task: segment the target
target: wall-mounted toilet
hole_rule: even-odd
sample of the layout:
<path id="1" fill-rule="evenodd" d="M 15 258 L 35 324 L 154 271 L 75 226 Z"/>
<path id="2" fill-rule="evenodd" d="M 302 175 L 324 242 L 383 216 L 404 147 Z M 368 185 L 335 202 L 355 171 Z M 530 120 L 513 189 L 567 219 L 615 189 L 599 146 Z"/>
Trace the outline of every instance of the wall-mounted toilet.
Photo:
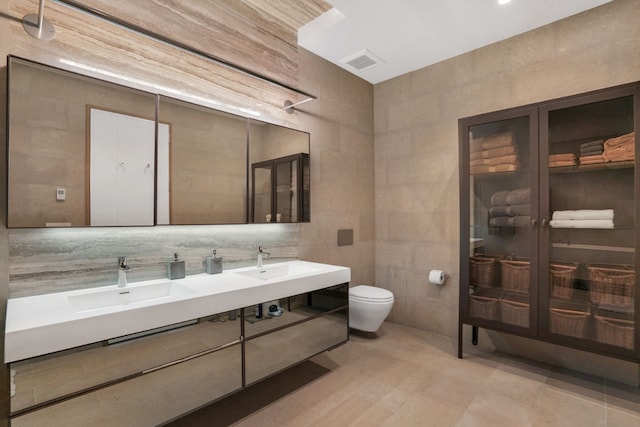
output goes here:
<path id="1" fill-rule="evenodd" d="M 349 326 L 354 329 L 367 332 L 376 332 L 390 312 L 394 302 L 394 298 L 393 293 L 385 289 L 364 285 L 359 285 L 349 289 Z"/>

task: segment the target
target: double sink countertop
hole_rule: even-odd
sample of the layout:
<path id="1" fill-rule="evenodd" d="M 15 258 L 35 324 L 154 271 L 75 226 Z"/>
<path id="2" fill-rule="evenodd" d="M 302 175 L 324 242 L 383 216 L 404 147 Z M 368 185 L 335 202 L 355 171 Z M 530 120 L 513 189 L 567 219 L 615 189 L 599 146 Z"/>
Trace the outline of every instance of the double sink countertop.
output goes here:
<path id="1" fill-rule="evenodd" d="M 160 279 L 129 283 L 125 288 L 114 285 L 34 296 L 9 299 L 7 305 L 5 337 L 5 363 L 8 363 L 165 326 L 316 290 L 350 281 L 350 268 L 304 261 L 292 261 L 265 265 L 261 268 L 249 267 L 227 270 L 219 274 L 211 275 L 203 273 L 176 280 Z"/>

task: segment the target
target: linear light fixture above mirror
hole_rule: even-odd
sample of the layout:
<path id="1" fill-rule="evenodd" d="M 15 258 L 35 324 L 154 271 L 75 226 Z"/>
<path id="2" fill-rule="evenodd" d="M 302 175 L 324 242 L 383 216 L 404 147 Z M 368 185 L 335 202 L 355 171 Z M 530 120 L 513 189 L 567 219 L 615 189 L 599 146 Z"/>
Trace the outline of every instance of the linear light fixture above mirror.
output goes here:
<path id="1" fill-rule="evenodd" d="M 216 64 L 239 73 L 258 79 L 262 81 L 295 93 L 304 97 L 294 104 L 297 105 L 317 99 L 317 96 L 311 94 L 272 78 L 266 76 L 218 57 L 200 49 L 193 47 L 169 37 L 147 29 L 133 23 L 73 0 L 54 0 L 58 3 L 127 29 L 155 40 L 208 60 Z M 292 111 L 292 106 L 283 104 L 282 108 L 286 111 Z"/>

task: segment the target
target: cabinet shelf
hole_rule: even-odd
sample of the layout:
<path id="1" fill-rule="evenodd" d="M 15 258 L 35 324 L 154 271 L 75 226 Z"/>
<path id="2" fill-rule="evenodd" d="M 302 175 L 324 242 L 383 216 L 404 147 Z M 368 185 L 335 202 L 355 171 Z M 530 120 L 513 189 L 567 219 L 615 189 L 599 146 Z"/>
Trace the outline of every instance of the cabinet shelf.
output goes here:
<path id="1" fill-rule="evenodd" d="M 579 292 L 574 292 L 574 296 L 570 299 L 558 298 L 550 298 L 549 303 L 549 308 L 555 308 L 581 310 L 586 312 L 595 313 L 625 316 L 632 316 L 635 310 L 633 306 L 626 306 L 596 303 L 591 301 L 588 294 L 588 291 L 583 291 L 575 290 Z"/>
<path id="2" fill-rule="evenodd" d="M 607 162 L 595 164 L 581 165 L 570 166 L 554 167 L 549 167 L 549 174 L 572 173 L 589 172 L 606 170 L 615 169 L 621 169 L 634 168 L 636 162 L 632 161 L 622 161 L 618 162 Z"/>
<path id="3" fill-rule="evenodd" d="M 510 171 L 492 172 L 482 173 L 471 174 L 469 175 L 475 178 L 489 178 L 500 177 L 523 176 L 529 176 L 529 170 L 520 169 L 522 170 Z"/>
<path id="4" fill-rule="evenodd" d="M 629 169 L 635 167 L 635 161 L 627 160 L 628 161 L 616 162 L 609 162 L 597 163 L 589 165 L 559 166 L 549 168 L 549 173 L 552 174 L 573 173 L 588 172 L 595 172 L 612 169 Z M 513 171 L 498 172 L 476 173 L 469 174 L 475 178 L 486 178 L 516 176 L 521 176 L 530 174 L 528 170 L 517 170 Z"/>
<path id="5" fill-rule="evenodd" d="M 610 252 L 614 252 L 635 253 L 635 248 L 631 247 L 612 246 L 604 245 L 599 245 L 585 244 L 565 242 L 555 242 L 550 245 L 554 248 L 579 249 L 584 250 L 603 251 Z"/>

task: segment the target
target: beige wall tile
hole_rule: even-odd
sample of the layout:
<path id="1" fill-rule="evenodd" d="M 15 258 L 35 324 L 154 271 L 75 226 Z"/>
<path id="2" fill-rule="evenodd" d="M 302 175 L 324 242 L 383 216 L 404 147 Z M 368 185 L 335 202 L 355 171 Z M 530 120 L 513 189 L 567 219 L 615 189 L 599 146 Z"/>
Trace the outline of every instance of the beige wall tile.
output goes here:
<path id="1" fill-rule="evenodd" d="M 164 87 L 202 96 L 232 107 L 236 105 L 254 108 L 258 103 L 263 120 L 309 132 L 311 136 L 311 223 L 261 234 L 262 238 L 254 243 L 270 246 L 274 254 L 352 266 L 354 281 L 373 283 L 374 240 L 375 236 L 373 178 L 373 86 L 303 49 L 298 52 L 298 86 L 318 95 L 319 100 L 302 105 L 291 115 L 282 112 L 282 98 L 297 100 L 289 91 L 265 86 L 261 82 L 228 75 L 213 64 L 127 32 L 55 4 L 47 17 L 70 29 L 60 35 L 44 51 L 41 43 L 25 34 L 21 26 L 8 20 L 0 28 L 12 30 L 7 49 L 13 53 L 30 52 L 30 57 L 45 63 L 56 62 L 61 57 L 108 70 L 117 69 L 118 73 Z M 20 260 L 12 269 L 13 278 L 23 278 L 15 295 L 54 291 L 61 286 L 87 286 L 111 283 L 109 273 L 90 276 L 78 273 L 87 262 L 92 270 L 101 265 L 111 265 L 111 260 L 126 251 L 134 261 L 138 252 L 139 262 L 153 255 L 144 254 L 154 246 L 161 259 L 178 249 L 183 257 L 201 257 L 213 247 L 220 248 L 226 264 L 255 262 L 255 248 L 243 233 L 231 228 L 203 228 L 200 237 L 185 244 L 173 240 L 176 236 L 165 228 L 156 228 L 153 232 L 129 237 L 116 232 L 123 238 L 102 242 L 100 253 L 89 259 L 81 247 L 86 243 L 82 233 L 68 232 L 68 243 L 78 250 L 67 248 L 63 257 L 50 256 L 56 251 L 38 230 L 14 233 L 13 260 Z M 233 212 L 220 210 L 211 200 L 210 194 L 199 190 L 195 183 L 202 183 L 205 190 L 219 185 L 226 188 L 232 185 L 218 177 L 203 181 L 193 169 L 175 180 L 198 192 L 201 202 L 191 208 L 184 222 L 198 222 L 197 217 L 213 210 L 222 218 L 232 218 Z M 354 246 L 337 248 L 336 231 L 343 228 L 354 229 Z M 201 153 L 185 160 L 197 170 L 210 168 L 213 154 Z M 206 139 L 206 126 L 194 117 L 185 126 L 192 131 L 196 144 Z M 24 257 L 19 241 L 22 237 L 40 243 L 32 256 Z M 46 285 L 31 283 L 29 271 L 47 272 Z M 23 0 L 14 0 L 11 13 L 20 17 L 27 6 Z M 137 269 L 136 280 L 163 273 L 159 267 L 154 273 Z M 95 103 L 108 96 L 108 90 L 93 97 Z M 60 283 L 60 270 L 66 270 L 65 283 Z M 63 261 L 68 256 L 79 261 L 71 264 Z M 72 37 L 80 30 L 82 37 Z M 130 55 L 136 56 L 140 60 L 131 60 Z M 228 167 L 228 161 L 218 169 Z M 175 194 L 177 203 L 181 194 Z"/>
<path id="2" fill-rule="evenodd" d="M 459 235 L 458 118 L 503 109 L 638 80 L 640 29 L 636 24 L 640 16 L 640 10 L 633 0 L 621 0 L 546 26 L 378 84 L 374 87 L 375 125 L 376 282 L 393 290 L 396 298 L 390 317 L 393 321 L 455 336 L 457 328 L 457 303 L 459 283 Z M 428 269 L 437 268 L 451 274 L 443 289 L 429 288 L 425 285 Z M 554 349 L 545 360 L 563 364 L 571 358 L 564 348 L 549 346 Z M 594 362 L 581 363 L 581 369 L 601 373 Z M 628 367 L 612 370 L 612 374 L 618 379 Z M 631 368 L 631 378 L 638 380 L 638 368 Z"/>

